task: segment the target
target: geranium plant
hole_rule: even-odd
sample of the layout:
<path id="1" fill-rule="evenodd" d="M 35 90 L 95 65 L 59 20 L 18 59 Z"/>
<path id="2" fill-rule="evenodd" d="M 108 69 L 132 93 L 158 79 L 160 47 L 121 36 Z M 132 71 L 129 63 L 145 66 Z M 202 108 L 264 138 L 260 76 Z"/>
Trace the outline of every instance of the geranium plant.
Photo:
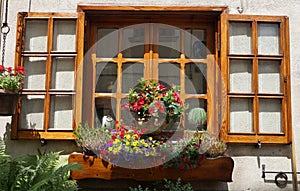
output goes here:
<path id="1" fill-rule="evenodd" d="M 15 92 L 17 92 L 23 89 L 25 73 L 24 67 L 22 66 L 20 66 L 15 69 L 14 69 L 11 67 L 5 67 L 1 65 L 0 66 L 0 89 L 9 90 Z"/>
<path id="2" fill-rule="evenodd" d="M 180 87 L 178 86 L 173 86 L 170 88 L 168 88 L 154 80 L 146 80 L 143 78 L 141 78 L 138 85 L 135 87 L 130 89 L 128 99 L 129 97 L 129 107 L 130 111 L 136 113 L 138 117 L 151 117 L 149 116 L 158 117 L 165 117 L 168 119 L 176 118 L 180 116 L 187 108 L 187 106 L 183 104 L 182 99 L 181 101 L 179 93 Z"/>

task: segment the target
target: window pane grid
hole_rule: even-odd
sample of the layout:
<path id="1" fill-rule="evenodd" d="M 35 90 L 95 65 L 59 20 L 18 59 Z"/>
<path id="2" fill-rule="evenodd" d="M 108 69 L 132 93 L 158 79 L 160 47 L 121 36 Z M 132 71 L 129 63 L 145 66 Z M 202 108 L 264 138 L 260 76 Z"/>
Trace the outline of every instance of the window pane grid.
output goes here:
<path id="1" fill-rule="evenodd" d="M 36 17 L 28 18 L 26 19 L 25 48 L 22 52 L 23 58 L 23 63 L 26 73 L 24 89 L 22 93 L 28 97 L 43 96 L 43 99 L 39 99 L 39 102 L 43 102 L 43 107 L 38 107 L 42 112 L 39 117 L 43 116 L 37 124 L 39 124 L 38 130 L 42 130 L 46 131 L 49 129 L 54 130 L 72 130 L 72 125 L 73 119 L 69 120 L 69 128 L 63 129 L 67 126 L 60 122 L 59 119 L 61 113 L 67 112 L 69 116 L 68 119 L 73 118 L 73 114 L 70 115 L 73 111 L 73 107 L 64 111 L 60 110 L 65 106 L 69 107 L 67 102 L 54 101 L 63 99 L 54 99 L 54 97 L 64 97 L 76 94 L 75 93 L 75 60 L 77 55 L 76 44 L 76 18 L 54 18 L 50 16 L 42 19 Z M 36 129 L 33 124 L 33 122 L 26 125 L 26 116 L 33 120 L 35 115 L 31 113 L 29 117 L 24 110 L 21 114 L 21 128 Z M 27 107 L 28 98 L 24 97 L 23 98 L 22 110 Z M 55 108 L 60 108 L 58 112 Z M 61 104 L 53 104 L 58 102 Z M 74 105 L 71 100 L 71 105 Z"/>
<path id="2" fill-rule="evenodd" d="M 285 71 L 282 62 L 284 58 L 282 54 L 281 45 L 283 39 L 280 37 L 283 25 L 279 22 L 261 22 L 258 20 L 249 21 L 235 20 L 229 22 L 229 49 L 227 53 L 228 58 L 228 77 L 227 96 L 229 101 L 228 124 L 229 124 L 228 133 L 231 134 L 240 133 L 245 134 L 254 133 L 254 135 L 279 134 L 285 133 L 285 129 L 283 121 L 285 119 L 283 113 L 285 107 L 281 101 L 285 96 L 284 86 L 286 82 Z M 249 118 L 249 111 L 243 115 L 236 122 L 235 119 L 240 112 L 235 111 L 235 105 L 239 105 L 240 110 L 244 104 L 235 104 L 235 99 L 245 99 L 250 96 L 253 101 L 253 112 L 251 117 L 253 122 L 248 125 L 248 130 L 240 127 L 239 122 Z M 241 48 L 241 44 L 248 45 Z M 245 60 L 249 60 L 249 64 L 246 64 Z M 242 124 L 247 124 L 245 120 Z M 246 43 L 241 43 L 243 41 Z"/>

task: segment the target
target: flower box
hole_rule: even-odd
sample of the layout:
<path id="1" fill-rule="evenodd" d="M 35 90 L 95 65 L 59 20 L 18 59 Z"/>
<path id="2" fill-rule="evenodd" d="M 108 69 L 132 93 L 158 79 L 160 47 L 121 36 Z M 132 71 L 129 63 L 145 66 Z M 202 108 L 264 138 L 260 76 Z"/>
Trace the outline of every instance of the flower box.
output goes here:
<path id="1" fill-rule="evenodd" d="M 153 181 L 165 179 L 176 180 L 180 177 L 184 181 L 205 181 L 212 180 L 217 181 L 232 182 L 232 173 L 234 165 L 234 160 L 230 157 L 221 157 L 203 160 L 201 166 L 200 166 L 193 170 L 182 170 L 175 168 L 164 168 L 156 167 L 144 169 L 132 169 L 122 168 L 105 161 L 98 157 L 88 156 L 81 154 L 71 154 L 68 159 L 69 163 L 76 162 L 82 165 L 82 171 L 71 171 L 71 179 L 77 179 L 96 178 L 108 180 L 119 179 L 133 179 L 139 181 Z"/>

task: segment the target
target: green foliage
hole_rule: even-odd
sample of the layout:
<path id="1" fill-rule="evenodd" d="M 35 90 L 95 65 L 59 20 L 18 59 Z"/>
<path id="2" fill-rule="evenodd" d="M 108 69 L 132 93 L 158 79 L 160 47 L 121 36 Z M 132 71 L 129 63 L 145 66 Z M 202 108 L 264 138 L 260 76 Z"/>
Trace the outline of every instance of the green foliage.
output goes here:
<path id="1" fill-rule="evenodd" d="M 180 178 L 178 178 L 176 182 L 169 180 L 165 179 L 162 181 L 157 182 L 152 186 L 155 188 L 147 188 L 149 187 L 144 188 L 140 185 L 136 188 L 134 188 L 130 187 L 129 190 L 132 191 L 158 191 L 156 190 L 165 191 L 192 191 L 194 190 L 190 183 L 183 184 Z"/>
<path id="2" fill-rule="evenodd" d="M 189 122 L 191 122 L 193 124 L 198 125 L 202 125 L 206 123 L 207 115 L 206 116 L 206 111 L 202 108 L 194 108 L 189 112 L 188 117 Z"/>
<path id="3" fill-rule="evenodd" d="M 59 157 L 59 152 L 46 153 L 40 153 L 40 151 L 38 155 L 28 155 L 20 157 L 14 158 L 1 152 L 0 155 L 0 177 L 0 191 L 9 191 L 7 190 L 16 191 L 58 191 L 69 191 L 78 190 L 77 183 L 73 180 L 69 180 L 69 174 L 70 170 L 79 169 L 80 165 L 76 163 L 72 163 L 60 166 L 58 165 Z"/>
<path id="4" fill-rule="evenodd" d="M 1 65 L 0 66 L 0 89 L 9 90 L 17 92 L 23 88 L 24 81 L 23 80 L 25 76 L 25 74 L 24 67 L 20 66 L 13 70 L 12 67 L 5 67 Z"/>
<path id="5" fill-rule="evenodd" d="M 208 132 L 206 131 L 204 131 L 201 135 L 201 146 L 200 150 L 203 152 L 204 152 L 210 157 L 214 157 L 223 156 L 225 153 L 227 149 L 227 145 L 224 141 L 217 138 L 213 136 L 210 136 Z"/>
<path id="6" fill-rule="evenodd" d="M 86 149 L 91 151 L 95 151 L 99 150 L 99 146 L 104 145 L 107 143 L 110 138 L 110 136 L 108 132 L 107 132 L 105 128 L 100 128 L 102 127 L 96 128 L 92 128 L 86 123 L 84 124 L 79 124 L 79 125 L 74 132 L 73 132 L 76 137 L 76 141 L 77 145 L 83 147 L 81 148 Z"/>

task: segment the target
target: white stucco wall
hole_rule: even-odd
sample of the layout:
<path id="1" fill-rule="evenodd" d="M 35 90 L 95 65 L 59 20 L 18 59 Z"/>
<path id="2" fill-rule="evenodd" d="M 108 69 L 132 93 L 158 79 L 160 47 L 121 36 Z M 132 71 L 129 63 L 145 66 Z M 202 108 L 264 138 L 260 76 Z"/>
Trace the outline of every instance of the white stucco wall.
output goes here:
<path id="1" fill-rule="evenodd" d="M 291 61 L 292 107 L 293 131 L 297 162 L 296 163 L 299 170 L 300 166 L 300 77 L 300 26 L 300 1 L 296 0 L 264 0 L 258 1 L 236 0 L 168 0 L 163 1 L 151 0 L 132 1 L 126 0 L 115 0 L 111 1 L 105 0 L 91 0 L 87 1 L 71 0 L 35 0 L 31 1 L 25 0 L 9 0 L 9 5 L 8 22 L 11 29 L 7 39 L 6 52 L 6 66 L 13 66 L 14 60 L 16 21 L 17 12 L 27 11 L 38 12 L 76 12 L 78 4 L 97 3 L 101 5 L 119 5 L 166 6 L 228 6 L 230 14 L 238 14 L 237 8 L 242 1 L 244 6 L 244 14 L 275 15 L 287 15 L 290 19 L 290 39 Z M 203 183 L 204 188 L 211 190 L 262 190 L 268 191 L 271 190 L 293 190 L 291 181 L 285 189 L 278 188 L 273 181 L 275 174 L 267 175 L 265 182 L 261 177 L 261 164 L 266 164 L 266 170 L 275 171 L 292 171 L 291 162 L 291 146 L 265 145 L 263 144 L 261 149 L 257 149 L 254 145 L 240 145 L 230 144 L 228 154 L 234 158 L 235 164 L 232 183 Z M 59 151 L 64 150 L 66 154 L 73 152 L 76 148 L 74 142 L 58 141 L 52 141 L 42 148 L 39 141 L 10 140 L 9 135 L 9 129 L 10 117 L 0 117 L 0 137 L 5 137 L 8 152 L 13 155 L 36 152 L 37 148 L 48 151 L 53 150 Z M 289 181 L 293 179 L 289 174 Z"/>

